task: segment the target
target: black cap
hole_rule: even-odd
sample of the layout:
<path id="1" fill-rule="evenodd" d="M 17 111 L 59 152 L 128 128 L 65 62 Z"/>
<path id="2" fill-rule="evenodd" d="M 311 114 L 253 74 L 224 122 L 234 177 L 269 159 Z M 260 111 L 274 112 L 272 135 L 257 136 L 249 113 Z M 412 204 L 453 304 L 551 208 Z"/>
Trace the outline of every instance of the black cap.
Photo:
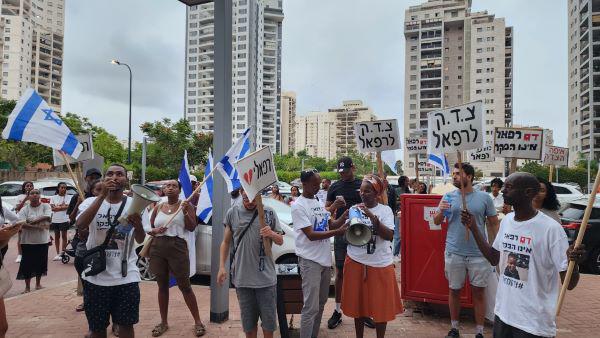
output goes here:
<path id="1" fill-rule="evenodd" d="M 102 173 L 97 169 L 95 168 L 91 168 L 86 171 L 86 173 L 85 177 L 91 176 L 94 175 L 99 175 L 97 176 L 102 177 Z"/>
<path id="2" fill-rule="evenodd" d="M 349 170 L 353 167 L 353 162 L 351 158 L 349 157 L 342 157 L 338 160 L 337 171 L 340 172 L 341 172 Z"/>

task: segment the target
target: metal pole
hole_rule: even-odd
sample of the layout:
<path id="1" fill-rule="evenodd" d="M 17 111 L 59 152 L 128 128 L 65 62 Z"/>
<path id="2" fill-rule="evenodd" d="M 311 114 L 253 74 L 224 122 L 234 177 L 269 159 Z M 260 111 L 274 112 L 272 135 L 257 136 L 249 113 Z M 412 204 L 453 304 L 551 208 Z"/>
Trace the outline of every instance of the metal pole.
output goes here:
<path id="1" fill-rule="evenodd" d="M 214 127 L 213 140 L 214 158 L 221 159 L 232 144 L 232 0 L 222 0 L 214 2 Z M 221 286 L 216 282 L 219 268 L 220 246 L 222 242 L 224 233 L 223 221 L 226 212 L 230 206 L 231 200 L 224 181 L 221 175 L 214 175 L 214 196 L 212 220 L 212 228 L 211 267 L 210 322 L 221 323 L 229 319 L 229 291 L 228 282 Z M 226 259 L 227 265 L 230 260 Z"/>
<path id="2" fill-rule="evenodd" d="M 132 71 L 129 65 L 124 63 L 120 63 L 126 66 L 129 71 L 130 76 L 129 87 L 129 118 L 128 139 L 128 154 L 127 163 L 131 165 L 131 141 L 132 119 Z"/>
<path id="3" fill-rule="evenodd" d="M 145 184 L 146 180 L 145 181 L 146 167 L 146 158 L 147 154 L 146 153 L 147 141 L 147 137 L 145 136 L 143 137 L 142 148 L 142 158 L 141 177 L 141 184 Z"/>

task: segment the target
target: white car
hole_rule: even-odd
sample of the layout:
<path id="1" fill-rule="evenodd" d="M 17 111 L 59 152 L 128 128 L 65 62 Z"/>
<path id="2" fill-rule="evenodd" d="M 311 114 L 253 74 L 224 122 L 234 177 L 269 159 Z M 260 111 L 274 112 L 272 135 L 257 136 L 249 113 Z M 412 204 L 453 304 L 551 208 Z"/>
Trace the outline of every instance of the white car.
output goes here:
<path id="1" fill-rule="evenodd" d="M 268 198 L 263 198 L 264 205 L 273 208 L 279 218 L 284 240 L 282 245 L 273 245 L 272 250 L 273 258 L 276 264 L 294 264 L 299 262 L 295 253 L 295 240 L 296 234 L 293 228 L 291 213 L 291 207 L 284 203 Z M 196 231 L 196 273 L 202 275 L 211 275 L 211 269 L 212 226 L 208 225 L 198 224 Z M 142 279 L 147 280 L 153 280 L 154 276 L 149 272 L 149 259 L 141 257 L 138 260 L 138 266 Z M 334 274 L 333 238 L 331 238 L 332 264 L 332 277 Z M 141 245 L 135 251 L 141 251 Z"/>
<path id="2" fill-rule="evenodd" d="M 552 183 L 556 192 L 557 198 L 561 205 L 561 207 L 566 206 L 568 202 L 579 198 L 584 196 L 580 189 L 578 185 L 574 184 L 566 183 Z"/>
<path id="3" fill-rule="evenodd" d="M 42 179 L 44 180 L 33 181 L 34 188 L 39 189 L 41 193 L 41 201 L 44 203 L 49 203 L 50 197 L 56 194 L 56 188 L 59 182 L 65 182 L 67 185 L 67 195 L 74 195 L 77 191 L 73 182 L 71 179 Z M 0 183 L 0 195 L 3 201 L 9 203 L 14 206 L 16 206 L 18 197 L 22 192 L 21 188 L 24 181 L 8 181 L 6 182 Z"/>

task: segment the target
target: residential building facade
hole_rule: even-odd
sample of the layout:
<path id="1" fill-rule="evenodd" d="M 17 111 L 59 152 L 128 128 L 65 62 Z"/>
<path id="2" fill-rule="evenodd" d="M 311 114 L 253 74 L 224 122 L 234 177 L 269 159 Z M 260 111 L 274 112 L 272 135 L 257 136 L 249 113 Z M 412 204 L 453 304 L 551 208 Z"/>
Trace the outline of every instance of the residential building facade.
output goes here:
<path id="1" fill-rule="evenodd" d="M 334 159 L 340 155 L 355 152 L 357 148 L 354 131 L 354 123 L 368 121 L 373 121 L 377 119 L 370 107 L 365 106 L 361 100 L 349 100 L 343 102 L 341 107 L 328 109 L 328 112 L 312 112 L 305 116 L 296 116 L 296 122 L 295 153 L 306 149 L 308 155 L 321 157 L 329 160 Z"/>
<path id="2" fill-rule="evenodd" d="M 36 90 L 55 111 L 60 112 L 62 101 L 62 77 L 64 38 L 64 0 L 2 0 L 1 7 L 0 25 L 2 32 L 2 71 L 0 75 L 0 98 L 13 100 L 17 100 L 29 86 Z"/>
<path id="3" fill-rule="evenodd" d="M 295 148 L 295 131 L 296 123 L 295 125 L 296 115 L 296 93 L 289 91 L 281 93 L 281 154 L 287 154 L 290 152 L 294 152 Z"/>
<path id="4" fill-rule="evenodd" d="M 591 158 L 597 160 L 600 156 L 600 43 L 600 2 L 589 0 L 568 0 L 568 51 L 569 63 L 568 92 L 569 96 L 568 105 L 568 132 L 569 164 L 573 165 L 581 157 L 585 159 Z"/>
<path id="5" fill-rule="evenodd" d="M 257 148 L 268 146 L 274 151 L 281 151 L 281 115 L 280 111 L 281 89 L 281 46 L 283 13 L 281 0 L 233 0 L 232 26 L 232 139 L 239 137 L 247 127 L 252 129 L 252 145 Z M 214 120 L 214 8 L 212 3 L 187 7 L 186 48 L 185 117 L 190 123 L 194 132 L 213 132 Z"/>
<path id="6" fill-rule="evenodd" d="M 479 100 L 483 101 L 483 115 L 486 131 L 485 138 L 486 142 L 493 142 L 494 127 L 512 126 L 512 81 L 513 29 L 505 25 L 505 20 L 484 12 L 471 12 L 471 0 L 430 0 L 420 5 L 413 6 L 406 10 L 404 31 L 406 42 L 405 67 L 404 136 L 426 136 L 428 112 Z M 506 159 L 499 158 L 494 162 L 477 163 L 477 168 L 483 171 L 484 176 L 505 176 L 507 169 Z M 415 156 L 404 153 L 405 174 L 415 176 Z M 447 154 L 451 165 L 456 161 L 456 154 Z M 421 161 L 426 160 L 426 154 L 418 156 Z"/>

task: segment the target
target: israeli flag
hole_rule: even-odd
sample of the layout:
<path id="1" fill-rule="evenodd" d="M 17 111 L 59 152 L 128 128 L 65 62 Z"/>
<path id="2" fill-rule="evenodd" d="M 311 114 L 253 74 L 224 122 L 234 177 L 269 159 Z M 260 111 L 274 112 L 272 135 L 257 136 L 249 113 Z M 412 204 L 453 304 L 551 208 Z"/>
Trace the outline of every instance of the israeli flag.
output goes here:
<path id="1" fill-rule="evenodd" d="M 428 154 L 428 163 L 429 163 L 440 169 L 443 177 L 448 177 L 450 173 L 450 168 L 446 157 L 445 154 L 437 154 L 432 153 Z"/>
<path id="2" fill-rule="evenodd" d="M 1 135 L 4 139 L 37 143 L 58 150 L 62 151 L 74 158 L 78 158 L 83 150 L 83 147 L 75 136 L 61 119 L 38 94 L 32 88 L 28 88 L 17 103 L 14 109 L 8 117 L 7 124 Z"/>
<path id="3" fill-rule="evenodd" d="M 183 156 L 181 168 L 179 174 L 179 181 L 181 184 L 182 189 L 181 190 L 186 199 L 191 195 L 193 191 L 190 176 L 190 172 L 188 162 L 187 153 L 186 149 Z M 195 241 L 196 239 L 195 232 L 190 232 L 186 231 L 188 235 L 186 239 L 188 249 L 190 265 L 190 277 L 196 273 L 196 266 Z M 174 278 L 170 283 L 172 285 Z"/>
<path id="4" fill-rule="evenodd" d="M 233 165 L 238 160 L 244 157 L 250 151 L 250 142 L 249 138 L 250 134 L 250 127 L 244 131 L 241 137 L 237 140 L 220 161 L 216 164 L 216 168 L 222 175 L 227 183 L 228 191 L 230 192 L 241 187 L 238 174 Z"/>
<path id="5" fill-rule="evenodd" d="M 208 157 L 207 162 L 205 169 L 204 178 L 203 182 L 204 186 L 201 191 L 198 203 L 197 210 L 197 216 L 203 223 L 207 224 L 210 219 L 212 215 L 212 209 L 213 187 L 213 181 L 212 174 L 209 178 L 209 175 L 213 168 L 213 162 L 214 162 L 211 150 L 209 149 Z"/>

